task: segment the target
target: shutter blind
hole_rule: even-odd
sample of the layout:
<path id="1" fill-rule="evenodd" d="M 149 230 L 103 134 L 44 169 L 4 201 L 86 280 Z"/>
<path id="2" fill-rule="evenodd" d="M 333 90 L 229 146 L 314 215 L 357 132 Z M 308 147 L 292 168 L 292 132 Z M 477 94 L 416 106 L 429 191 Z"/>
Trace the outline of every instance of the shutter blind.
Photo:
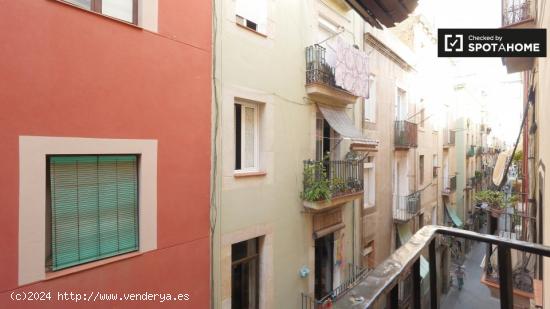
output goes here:
<path id="1" fill-rule="evenodd" d="M 92 261 L 109 257 L 138 249 L 138 207 L 137 184 L 137 159 L 136 155 L 112 156 L 52 156 L 49 161 L 50 177 L 51 213 L 51 234 L 52 270 L 57 270 Z"/>
<path id="2" fill-rule="evenodd" d="M 244 145 L 245 149 L 244 154 L 245 158 L 244 163 L 244 168 L 255 168 L 255 148 L 256 140 L 255 113 L 255 108 L 249 107 L 244 107 L 244 122 L 245 126 L 244 135 L 245 135 L 244 139 L 245 143 Z"/>

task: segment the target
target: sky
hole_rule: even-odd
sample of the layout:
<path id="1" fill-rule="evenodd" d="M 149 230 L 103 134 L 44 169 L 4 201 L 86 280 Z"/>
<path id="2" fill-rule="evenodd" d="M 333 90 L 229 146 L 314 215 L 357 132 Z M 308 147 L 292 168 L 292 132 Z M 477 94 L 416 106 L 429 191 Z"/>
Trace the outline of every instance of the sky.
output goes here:
<path id="1" fill-rule="evenodd" d="M 489 125 L 492 129 L 492 134 L 506 141 L 507 145 L 511 145 L 515 142 L 521 122 L 522 88 L 519 74 L 507 74 L 505 66 L 502 65 L 501 58 L 454 58 L 459 70 L 459 80 L 465 80 L 474 89 L 483 90 L 486 94 L 485 98 L 487 103 L 488 119 Z M 501 24 L 501 0 L 420 0 L 417 12 L 423 14 L 433 23 L 435 28 L 499 28 Z"/>

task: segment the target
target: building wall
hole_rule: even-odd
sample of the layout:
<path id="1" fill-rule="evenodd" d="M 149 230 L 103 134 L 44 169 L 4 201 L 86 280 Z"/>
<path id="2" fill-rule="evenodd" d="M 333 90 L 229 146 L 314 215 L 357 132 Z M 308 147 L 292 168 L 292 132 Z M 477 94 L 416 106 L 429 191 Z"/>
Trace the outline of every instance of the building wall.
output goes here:
<path id="1" fill-rule="evenodd" d="M 3 173 L 0 189 L 3 202 L 0 212 L 1 240 L 3 249 L 0 253 L 0 307 L 24 307 L 29 303 L 13 302 L 9 299 L 11 291 L 52 291 L 55 297 L 57 292 L 92 292 L 118 293 L 127 292 L 188 293 L 191 300 L 182 305 L 189 308 L 206 308 L 209 302 L 209 228 L 210 123 L 211 3 L 202 1 L 158 1 L 158 33 L 145 30 L 55 1 L 1 1 L 0 35 L 6 44 L 0 49 L 0 127 L 4 160 L 0 163 Z M 158 143 L 156 164 L 158 172 L 156 179 L 150 179 L 157 187 L 156 249 L 101 266 L 22 286 L 18 282 L 19 186 L 19 140 L 22 135 L 58 137 L 76 137 L 110 139 L 154 140 Z M 74 307 L 72 302 L 55 302 L 55 307 Z M 118 306 L 136 307 L 134 302 L 117 302 Z M 168 306 L 181 307 L 182 303 L 176 302 Z"/>
<path id="2" fill-rule="evenodd" d="M 370 69 L 376 80 L 376 123 L 364 122 L 363 129 L 366 134 L 380 140 L 378 150 L 375 154 L 376 192 L 376 206 L 363 213 L 363 245 L 371 240 L 375 240 L 375 260 L 377 264 L 385 260 L 391 253 L 395 247 L 395 231 L 392 214 L 393 196 L 394 192 L 393 183 L 393 173 L 395 160 L 394 153 L 394 136 L 395 104 L 398 86 L 407 91 L 411 91 L 409 76 L 407 71 L 387 55 L 376 49 L 368 43 L 365 43 L 365 49 L 370 55 L 369 61 Z M 391 35 L 373 28 L 367 25 L 366 31 L 385 43 L 392 39 Z"/>
<path id="3" fill-rule="evenodd" d="M 339 1 L 280 1 L 268 0 L 268 24 L 265 36 L 235 24 L 235 1 L 216 1 L 218 27 L 216 46 L 216 82 L 218 93 L 218 105 L 220 109 L 218 146 L 220 150 L 217 157 L 219 164 L 217 222 L 214 243 L 214 291 L 216 308 L 231 308 L 231 244 L 258 236 L 264 239 L 261 252 L 260 291 L 260 308 L 298 308 L 301 303 L 301 293 L 314 294 L 314 241 L 312 233 L 312 214 L 305 211 L 301 198 L 304 160 L 315 159 L 315 125 L 317 110 L 316 104 L 305 94 L 305 47 L 318 42 L 319 15 L 345 28 L 341 36 L 349 42 L 362 42 L 360 18 Z M 236 99 L 243 99 L 260 105 L 260 173 L 244 176 L 235 174 L 234 117 L 234 104 Z M 358 263 L 359 200 L 342 206 L 342 216 L 345 228 L 335 233 L 335 288 L 344 277 L 344 268 L 349 263 Z M 335 157 L 342 158 L 349 148 L 349 142 L 343 141 L 335 149 Z M 304 266 L 311 270 L 307 278 L 301 278 L 298 271 Z M 353 108 L 349 105 L 348 114 L 354 119 Z"/>

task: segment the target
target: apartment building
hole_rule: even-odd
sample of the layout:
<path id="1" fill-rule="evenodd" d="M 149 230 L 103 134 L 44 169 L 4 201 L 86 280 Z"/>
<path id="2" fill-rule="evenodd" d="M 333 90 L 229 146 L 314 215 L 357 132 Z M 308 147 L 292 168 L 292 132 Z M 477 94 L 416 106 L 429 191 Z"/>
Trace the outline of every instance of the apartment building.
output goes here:
<path id="1" fill-rule="evenodd" d="M 59 308 L 74 308 L 75 301 L 58 299 L 58 293 L 80 293 L 81 298 L 97 293 L 170 293 L 179 299 L 163 306 L 183 308 L 207 308 L 209 303 L 209 211 L 211 64 L 211 9 L 209 1 L 105 0 L 69 0 L 63 1 L 22 0 L 1 2 L 0 34 L 4 42 L 0 52 L 0 124 L 3 149 L 0 224 L 2 249 L 0 253 L 0 308 L 31 307 L 31 302 L 11 300 L 20 293 L 45 291 L 43 305 Z M 98 306 L 129 308 L 160 305 L 154 301 L 128 302 L 94 302 Z"/>
<path id="2" fill-rule="evenodd" d="M 523 173 L 521 181 L 521 197 L 520 202 L 524 215 L 533 218 L 525 229 L 529 231 L 530 238 L 526 240 L 546 245 L 550 244 L 550 217 L 549 212 L 545 210 L 550 192 L 550 185 L 545 180 L 545 167 L 550 158 L 550 149 L 546 141 L 550 130 L 544 120 L 550 115 L 550 111 L 544 103 L 550 96 L 550 63 L 548 58 L 502 58 L 503 63 L 509 73 L 520 73 L 523 81 L 523 107 L 522 142 L 517 149 L 524 151 L 520 166 Z M 546 29 L 550 27 L 550 18 L 545 1 L 514 1 L 502 0 L 502 27 L 514 29 L 529 28 L 541 28 Z M 534 279 L 529 291 L 531 296 L 526 302 L 535 305 L 544 307 L 550 305 L 550 287 L 546 281 L 550 274 L 550 261 L 546 258 L 538 257 L 529 277 Z"/>
<path id="3" fill-rule="evenodd" d="M 219 117 L 215 118 L 219 131 L 217 161 L 215 225 L 214 240 L 214 307 L 221 308 L 308 308 L 316 304 L 328 303 L 350 283 L 359 279 L 368 267 L 372 267 L 392 251 L 386 239 L 366 246 L 362 243 L 361 230 L 391 229 L 391 203 L 377 205 L 383 195 L 376 190 L 385 186 L 378 178 L 387 178 L 379 168 L 377 156 L 382 144 L 378 136 L 362 130 L 364 99 L 374 100 L 373 80 L 369 81 L 367 68 L 372 67 L 371 58 L 364 50 L 365 17 L 369 23 L 380 26 L 374 15 L 361 16 L 353 10 L 363 7 L 362 1 L 319 0 L 282 2 L 269 0 L 255 1 L 216 1 L 216 40 L 214 109 L 219 108 Z M 362 218 L 363 210 L 372 205 L 386 212 L 388 225 L 368 226 Z M 364 66 L 352 66 L 356 72 L 345 71 L 343 53 Z M 384 20 L 389 28 L 397 19 L 388 14 Z M 380 117 L 379 126 L 387 126 Z M 391 172 L 390 162 L 386 171 Z"/>

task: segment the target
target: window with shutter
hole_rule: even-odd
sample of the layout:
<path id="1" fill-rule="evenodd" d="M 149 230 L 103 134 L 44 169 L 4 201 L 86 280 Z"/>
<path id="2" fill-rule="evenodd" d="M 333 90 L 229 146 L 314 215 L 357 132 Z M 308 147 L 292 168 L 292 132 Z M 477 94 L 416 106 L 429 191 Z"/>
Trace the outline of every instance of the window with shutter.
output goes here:
<path id="1" fill-rule="evenodd" d="M 374 75 L 369 76 L 369 98 L 364 100 L 364 115 L 365 121 L 372 122 L 376 122 L 376 83 Z"/>
<path id="2" fill-rule="evenodd" d="M 267 17 L 268 11 L 267 4 L 267 0 L 236 0 L 235 12 L 237 19 L 237 23 L 241 24 L 241 25 L 263 34 L 267 33 L 266 32 L 267 26 Z"/>
<path id="3" fill-rule="evenodd" d="M 247 103 L 235 103 L 235 170 L 246 171 L 257 171 L 259 168 L 259 130 L 258 126 L 259 120 L 259 107 L 257 104 Z"/>
<path id="4" fill-rule="evenodd" d="M 138 229 L 138 188 L 137 155 L 87 155 L 85 156 L 50 156 L 48 169 L 49 175 L 49 218 L 47 224 L 51 229 L 49 238 L 50 242 L 51 257 L 47 261 L 53 271 L 137 250 L 139 249 Z"/>

